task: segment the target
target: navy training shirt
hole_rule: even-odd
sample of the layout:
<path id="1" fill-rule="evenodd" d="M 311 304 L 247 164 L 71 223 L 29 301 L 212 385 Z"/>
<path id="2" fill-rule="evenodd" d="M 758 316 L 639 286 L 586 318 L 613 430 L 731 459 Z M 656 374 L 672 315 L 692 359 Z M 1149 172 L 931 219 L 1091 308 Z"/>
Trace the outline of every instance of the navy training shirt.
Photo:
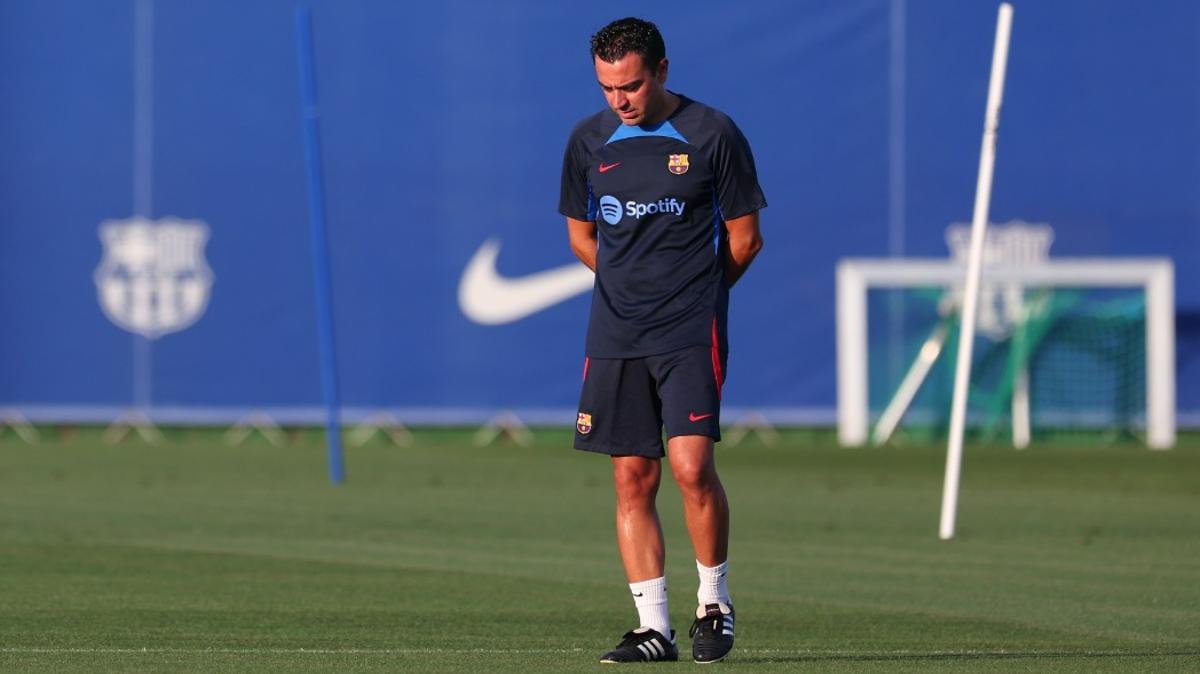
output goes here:
<path id="1" fill-rule="evenodd" d="M 568 218 L 596 222 L 598 242 L 595 282 L 585 352 L 592 358 L 640 358 L 696 345 L 727 349 L 728 286 L 725 281 L 726 222 L 766 207 L 749 145 L 731 118 L 715 109 L 680 95 L 680 105 L 668 119 L 655 126 L 627 126 L 608 108 L 579 122 L 570 136 L 564 156 L 559 212 Z"/>

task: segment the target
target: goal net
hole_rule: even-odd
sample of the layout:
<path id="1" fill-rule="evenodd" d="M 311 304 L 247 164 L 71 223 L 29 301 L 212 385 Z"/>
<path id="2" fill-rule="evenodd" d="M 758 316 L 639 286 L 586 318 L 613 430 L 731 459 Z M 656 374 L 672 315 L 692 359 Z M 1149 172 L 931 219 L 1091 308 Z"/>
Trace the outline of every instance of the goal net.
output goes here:
<path id="1" fill-rule="evenodd" d="M 986 244 L 968 399 L 968 428 L 975 438 L 996 439 L 1010 435 L 1018 448 L 1036 439 L 1077 436 L 1138 436 L 1154 447 L 1170 447 L 1174 441 L 1174 378 L 1173 267 L 1168 259 L 1048 259 L 1049 227 L 995 227 Z M 953 259 L 846 259 L 839 264 L 837 280 L 839 439 L 846 445 L 886 442 L 897 430 L 926 436 L 944 434 L 949 422 L 965 265 Z M 952 252 L 965 232 L 952 226 L 947 236 Z"/>

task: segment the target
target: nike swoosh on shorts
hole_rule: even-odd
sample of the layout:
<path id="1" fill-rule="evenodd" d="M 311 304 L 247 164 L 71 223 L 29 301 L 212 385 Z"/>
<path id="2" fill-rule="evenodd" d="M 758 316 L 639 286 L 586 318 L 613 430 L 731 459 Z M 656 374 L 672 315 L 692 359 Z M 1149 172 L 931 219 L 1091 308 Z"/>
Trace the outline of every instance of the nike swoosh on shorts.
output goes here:
<path id="1" fill-rule="evenodd" d="M 464 315 L 474 322 L 485 325 L 498 325 L 517 321 L 592 289 L 594 282 L 594 273 L 581 263 L 574 263 L 518 277 L 504 278 L 496 271 L 496 262 L 501 246 L 500 241 L 494 238 L 486 240 L 468 262 L 461 277 L 458 292 L 459 306 Z"/>

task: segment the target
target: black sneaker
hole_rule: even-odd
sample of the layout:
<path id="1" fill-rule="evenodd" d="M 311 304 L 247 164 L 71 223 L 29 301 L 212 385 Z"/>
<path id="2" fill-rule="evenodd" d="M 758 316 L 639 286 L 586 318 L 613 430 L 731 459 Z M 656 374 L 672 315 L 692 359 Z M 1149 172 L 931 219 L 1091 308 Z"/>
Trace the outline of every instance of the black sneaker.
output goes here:
<path id="1" fill-rule="evenodd" d="M 730 606 L 719 602 L 707 604 L 697 608 L 695 620 L 688 633 L 693 639 L 693 660 L 698 663 L 710 663 L 722 661 L 731 650 L 734 642 L 734 609 Z"/>
<path id="2" fill-rule="evenodd" d="M 667 638 L 659 632 L 648 627 L 640 627 L 625 634 L 617 647 L 601 656 L 600 663 L 618 663 L 660 661 L 678 661 L 678 651 L 674 641 L 675 631 L 671 629 L 671 639 Z"/>

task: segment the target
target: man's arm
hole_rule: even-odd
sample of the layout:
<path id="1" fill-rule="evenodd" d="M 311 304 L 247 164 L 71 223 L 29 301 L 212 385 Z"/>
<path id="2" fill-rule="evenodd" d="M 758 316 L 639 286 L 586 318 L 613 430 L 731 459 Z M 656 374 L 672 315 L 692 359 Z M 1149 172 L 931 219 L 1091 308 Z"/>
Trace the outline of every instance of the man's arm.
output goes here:
<path id="1" fill-rule="evenodd" d="M 580 261 L 594 272 L 596 267 L 597 241 L 597 234 L 595 222 L 577 220 L 567 217 L 567 225 L 569 240 L 572 251 Z"/>
<path id="2" fill-rule="evenodd" d="M 763 239 L 760 232 L 758 210 L 745 215 L 725 222 L 728 235 L 728 246 L 726 250 L 726 283 L 731 288 L 745 272 L 763 246 Z"/>

